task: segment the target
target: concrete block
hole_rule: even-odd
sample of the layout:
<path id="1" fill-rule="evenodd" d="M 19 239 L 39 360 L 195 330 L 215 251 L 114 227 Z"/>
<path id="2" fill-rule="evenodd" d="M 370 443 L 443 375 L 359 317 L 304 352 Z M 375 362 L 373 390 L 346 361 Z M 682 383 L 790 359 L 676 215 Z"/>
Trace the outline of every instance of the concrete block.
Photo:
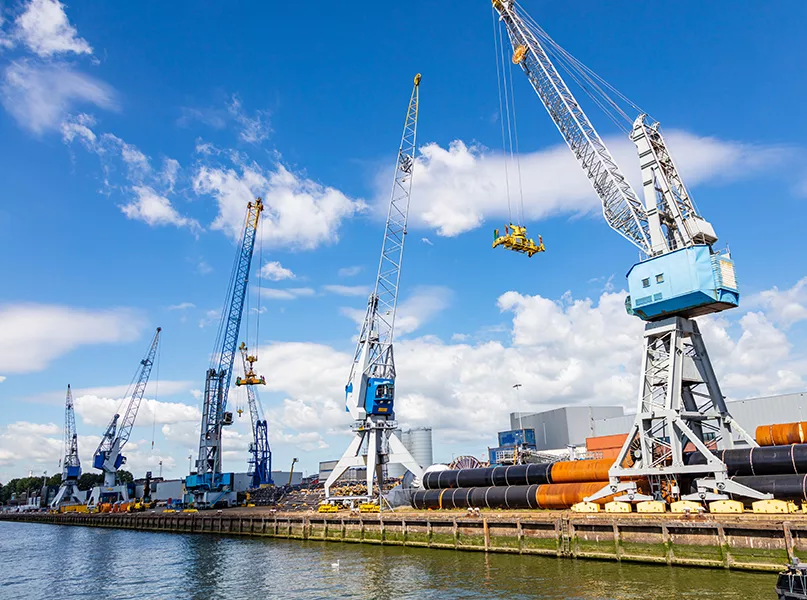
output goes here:
<path id="1" fill-rule="evenodd" d="M 666 513 L 666 503 L 662 501 L 657 501 L 653 500 L 651 501 L 645 501 L 637 503 L 636 509 L 638 513 Z"/>
<path id="2" fill-rule="evenodd" d="M 742 502 L 734 500 L 717 500 L 709 503 L 709 512 L 713 514 L 717 514 L 744 513 L 744 506 Z"/>
<path id="3" fill-rule="evenodd" d="M 581 502 L 574 504 L 571 508 L 572 511 L 578 513 L 596 513 L 601 511 L 600 505 L 595 503 L 589 502 Z"/>
<path id="4" fill-rule="evenodd" d="M 632 504 L 625 502 L 621 502 L 613 501 L 605 504 L 605 512 L 610 513 L 628 513 L 632 512 Z"/>
<path id="5" fill-rule="evenodd" d="M 686 500 L 681 500 L 670 504 L 670 508 L 671 512 L 680 514 L 687 513 L 697 514 L 705 508 L 700 503 Z"/>

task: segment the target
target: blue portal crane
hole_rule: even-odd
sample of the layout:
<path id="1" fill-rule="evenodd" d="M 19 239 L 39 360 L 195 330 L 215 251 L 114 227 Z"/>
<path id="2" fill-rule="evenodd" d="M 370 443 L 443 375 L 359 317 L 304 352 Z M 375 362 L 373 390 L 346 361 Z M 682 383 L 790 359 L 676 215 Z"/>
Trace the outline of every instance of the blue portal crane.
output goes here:
<path id="1" fill-rule="evenodd" d="M 396 436 L 390 434 L 398 427 L 394 419 L 395 367 L 393 352 L 393 337 L 401 268 L 415 161 L 416 139 L 421 75 L 417 74 L 414 80 L 398 154 L 378 272 L 373 293 L 369 297 L 366 311 L 346 388 L 346 409 L 354 420 L 354 438 L 325 483 L 325 496 L 330 500 L 330 488 L 343 473 L 352 467 L 366 467 L 366 499 L 373 498 L 373 480 L 377 480 L 380 492 L 383 481 L 383 466 L 389 463 L 402 464 L 420 479 L 422 469 Z"/>
<path id="2" fill-rule="evenodd" d="M 248 203 L 245 223 L 233 268 L 210 366 L 206 373 L 206 377 L 196 472 L 186 477 L 186 490 L 194 496 L 194 504 L 198 507 L 212 506 L 219 501 L 229 502 L 234 497 L 232 473 L 222 474 L 222 428 L 233 423 L 232 413 L 227 411 L 227 401 L 248 285 L 248 281 L 258 225 L 264 207 L 260 197 L 253 202 Z"/>
<path id="3" fill-rule="evenodd" d="M 730 416 L 694 316 L 731 309 L 739 304 L 739 291 L 730 254 L 713 248 L 718 239 L 712 226 L 697 210 L 662 136 L 659 123 L 556 43 L 514 0 L 492 0 L 494 14 L 506 31 L 512 47 L 511 62 L 521 68 L 601 200 L 603 214 L 608 225 L 638 248 L 644 257 L 628 271 L 627 311 L 646 322 L 636 421 L 609 475 L 610 483 L 587 500 L 593 500 L 624 491 L 628 500 L 650 499 L 637 491 L 636 479 L 648 478 L 654 498 L 675 497 L 697 500 L 725 499 L 729 493 L 752 498 L 770 497 L 728 479 L 725 464 L 710 451 L 715 448 L 732 448 L 735 435 L 753 447 L 757 444 Z M 637 148 L 641 172 L 643 200 L 638 197 L 555 65 L 559 65 L 627 135 Z M 683 450 L 690 443 L 706 458 L 705 465 L 688 465 Z M 688 496 L 680 487 L 682 480 L 693 480 L 695 492 Z M 636 110 L 639 116 L 631 119 L 625 110 Z"/>
<path id="4" fill-rule="evenodd" d="M 249 409 L 253 439 L 249 446 L 250 456 L 248 473 L 252 476 L 251 488 L 257 488 L 263 485 L 270 485 L 274 484 L 271 474 L 272 455 L 268 440 L 268 428 L 255 385 L 266 385 L 265 377 L 256 375 L 254 371 L 254 363 L 257 362 L 257 357 L 249 354 L 246 344 L 242 342 L 239 347 L 242 358 L 244 377 L 236 378 L 236 386 L 245 386 L 247 391 Z"/>
<path id="5" fill-rule="evenodd" d="M 75 504 L 83 504 L 85 493 L 79 491 L 77 485 L 82 472 L 78 452 L 78 445 L 73 398 L 71 388 L 68 383 L 65 406 L 64 453 L 62 468 L 62 480 L 57 494 L 50 504 L 50 508 L 57 509 L 62 505 Z"/>
<path id="6" fill-rule="evenodd" d="M 131 434 L 153 366 L 160 338 L 161 328 L 158 327 L 146 355 L 141 361 L 133 380 L 134 384 L 131 391 L 123 418 L 119 424 L 120 414 L 115 414 L 109 424 L 93 456 L 93 466 L 103 472 L 104 480 L 103 484 L 92 489 L 88 502 L 88 506 L 95 506 L 102 502 L 129 501 L 131 496 L 128 484 L 116 485 L 117 473 L 121 466 L 126 463 L 126 458 L 122 453 L 124 447 L 130 438 Z"/>

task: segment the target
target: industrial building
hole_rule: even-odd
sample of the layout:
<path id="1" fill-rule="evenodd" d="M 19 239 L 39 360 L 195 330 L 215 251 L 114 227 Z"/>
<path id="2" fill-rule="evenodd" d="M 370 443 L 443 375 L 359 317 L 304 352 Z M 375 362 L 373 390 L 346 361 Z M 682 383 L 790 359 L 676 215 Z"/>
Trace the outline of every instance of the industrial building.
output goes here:
<path id="1" fill-rule="evenodd" d="M 586 438 L 624 434 L 629 432 L 635 420 L 635 414 L 625 414 L 621 406 L 573 406 L 536 413 L 510 413 L 510 425 L 512 429 L 535 429 L 536 446 L 538 450 L 563 449 L 570 445 L 581 446 L 586 445 Z M 807 421 L 807 391 L 773 396 L 769 396 L 726 402 L 733 419 L 752 437 L 757 427 L 763 425 Z M 735 429 L 733 433 L 735 445 L 746 445 Z"/>

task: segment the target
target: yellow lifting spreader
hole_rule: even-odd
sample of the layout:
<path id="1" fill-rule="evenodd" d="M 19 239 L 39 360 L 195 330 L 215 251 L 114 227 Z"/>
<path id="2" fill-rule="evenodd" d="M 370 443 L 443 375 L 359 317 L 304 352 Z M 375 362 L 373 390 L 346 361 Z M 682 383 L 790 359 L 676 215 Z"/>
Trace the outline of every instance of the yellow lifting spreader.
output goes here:
<path id="1" fill-rule="evenodd" d="M 250 364 L 244 378 L 238 377 L 236 379 L 236 386 L 247 385 L 266 385 L 265 377 L 256 375 L 254 371 L 254 364 L 258 359 L 254 356 L 250 356 L 245 356 L 245 361 Z M 244 356 L 247 352 L 246 343 L 242 342 L 239 348 Z M 241 412 L 239 409 L 239 417 Z"/>
<path id="2" fill-rule="evenodd" d="M 540 252 L 544 252 L 545 248 L 540 234 L 537 245 L 533 239 L 527 237 L 526 227 L 512 224 L 505 225 L 505 232 L 502 236 L 497 228 L 494 231 L 494 239 L 492 247 L 502 246 L 507 249 L 518 252 L 524 253 L 531 257 L 535 254 Z"/>

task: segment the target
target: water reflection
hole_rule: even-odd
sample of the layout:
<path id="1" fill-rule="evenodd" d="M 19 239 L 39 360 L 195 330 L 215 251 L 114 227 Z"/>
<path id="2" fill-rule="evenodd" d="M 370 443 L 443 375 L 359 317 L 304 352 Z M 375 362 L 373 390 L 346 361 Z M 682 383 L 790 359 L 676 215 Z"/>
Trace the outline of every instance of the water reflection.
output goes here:
<path id="1" fill-rule="evenodd" d="M 20 598 L 52 597 L 121 599 L 166 598 L 210 599 L 217 598 L 257 599 L 384 598 L 409 598 L 421 600 L 452 598 L 486 599 L 491 598 L 555 600 L 723 599 L 728 600 L 773 598 L 775 575 L 608 562 L 562 560 L 544 557 L 418 549 L 369 545 L 136 532 L 117 530 L 0 522 L 0 588 L 3 597 Z"/>

